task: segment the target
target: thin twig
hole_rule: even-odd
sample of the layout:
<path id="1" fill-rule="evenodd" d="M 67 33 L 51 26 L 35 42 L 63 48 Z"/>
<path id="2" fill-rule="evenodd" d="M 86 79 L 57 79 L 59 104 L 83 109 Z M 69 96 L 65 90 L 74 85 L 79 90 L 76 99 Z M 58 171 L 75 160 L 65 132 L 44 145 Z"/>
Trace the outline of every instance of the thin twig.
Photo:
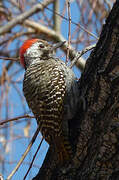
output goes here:
<path id="1" fill-rule="evenodd" d="M 42 137 L 41 141 L 33 157 L 32 161 L 26 174 L 25 175 L 23 180 L 25 180 L 32 166 L 38 152 L 40 148 L 44 138 Z"/>
<path id="2" fill-rule="evenodd" d="M 95 43 L 94 45 L 89 46 L 84 49 L 81 51 L 76 53 L 75 58 L 74 58 L 69 66 L 69 68 L 72 68 L 76 63 L 80 57 L 88 51 L 94 48 L 95 47 Z"/>
<path id="3" fill-rule="evenodd" d="M 94 34 L 84 27 L 79 23 L 77 23 L 71 20 L 71 23 L 77 26 L 85 32 L 92 36 L 93 37 L 98 40 L 99 38 Z M 63 19 L 67 21 L 69 21 L 67 17 L 65 17 L 60 14 L 56 12 L 55 13 Z M 52 12 L 52 11 L 53 10 L 48 7 L 44 7 L 47 9 Z M 41 2 L 38 3 L 43 4 Z"/>
<path id="4" fill-rule="evenodd" d="M 22 116 L 19 116 L 11 119 L 5 120 L 0 122 L 0 125 L 6 124 L 6 123 L 18 120 L 24 118 L 36 118 L 34 116 L 26 115 Z"/>
<path id="5" fill-rule="evenodd" d="M 6 60 L 19 61 L 19 58 L 15 58 L 3 57 L 0 56 L 0 59 Z"/>
<path id="6" fill-rule="evenodd" d="M 10 180 L 12 177 L 16 172 L 22 163 L 26 156 L 30 150 L 35 141 L 38 134 L 40 130 L 40 128 L 38 127 L 35 133 L 34 134 L 34 135 L 28 146 L 26 150 L 22 156 L 20 160 L 14 169 L 7 178 L 7 180 Z"/>
<path id="7" fill-rule="evenodd" d="M 68 0 L 67 4 L 68 2 L 68 13 L 69 21 L 69 25 L 68 38 L 68 43 L 66 57 L 66 65 L 68 63 L 69 57 L 69 50 L 71 39 L 71 18 L 70 5 L 70 0 Z"/>

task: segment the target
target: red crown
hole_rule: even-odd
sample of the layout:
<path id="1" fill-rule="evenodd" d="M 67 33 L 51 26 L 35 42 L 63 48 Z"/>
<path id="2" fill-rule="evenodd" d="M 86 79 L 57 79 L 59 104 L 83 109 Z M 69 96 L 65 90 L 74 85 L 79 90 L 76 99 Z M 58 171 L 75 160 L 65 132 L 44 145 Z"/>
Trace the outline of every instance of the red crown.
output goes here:
<path id="1" fill-rule="evenodd" d="M 38 41 L 38 39 L 29 39 L 31 40 L 26 40 L 23 44 L 20 49 L 20 54 L 19 52 L 20 56 L 20 62 L 25 68 L 24 58 L 24 54 L 28 48 L 32 46 L 32 44 Z"/>

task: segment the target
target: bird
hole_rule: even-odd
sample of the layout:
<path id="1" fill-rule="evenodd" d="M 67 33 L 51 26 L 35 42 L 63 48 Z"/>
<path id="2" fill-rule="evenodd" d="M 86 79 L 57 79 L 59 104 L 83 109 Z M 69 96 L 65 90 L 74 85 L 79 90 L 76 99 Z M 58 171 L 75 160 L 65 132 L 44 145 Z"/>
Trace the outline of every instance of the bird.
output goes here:
<path id="1" fill-rule="evenodd" d="M 70 160 L 72 156 L 72 149 L 71 144 L 69 138 L 69 120 L 73 118 L 77 112 L 78 102 L 79 87 L 78 86 L 77 80 L 73 72 L 63 61 L 56 57 L 55 58 L 54 52 L 66 42 L 59 42 L 55 44 L 48 43 L 46 40 L 36 39 L 30 39 L 26 40 L 20 48 L 20 62 L 25 69 L 25 73 L 23 83 L 23 92 L 29 107 L 33 113 L 37 121 L 37 123 L 40 128 L 41 133 L 43 137 L 46 141 L 55 151 L 57 155 L 58 162 L 61 164 L 65 162 Z"/>

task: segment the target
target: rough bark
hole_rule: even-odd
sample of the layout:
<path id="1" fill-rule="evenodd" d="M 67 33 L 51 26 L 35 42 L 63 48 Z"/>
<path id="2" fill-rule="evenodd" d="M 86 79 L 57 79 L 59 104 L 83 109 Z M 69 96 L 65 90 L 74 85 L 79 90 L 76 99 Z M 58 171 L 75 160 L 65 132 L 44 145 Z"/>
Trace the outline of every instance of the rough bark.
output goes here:
<path id="1" fill-rule="evenodd" d="M 117 0 L 112 9 L 106 21 L 106 24 L 104 25 L 98 42 L 87 61 L 85 69 L 81 77 L 79 87 L 80 85 L 80 91 L 81 99 L 85 99 L 85 108 L 80 107 L 76 117 L 70 122 L 71 138 L 72 145 L 74 149 L 74 156 L 72 160 L 64 165 L 59 166 L 55 164 L 56 158 L 55 154 L 50 148 L 42 167 L 37 175 L 34 180 L 38 179 L 47 180 L 88 180 L 114 180 L 119 179 L 119 117 L 119 51 L 119 0 Z"/>

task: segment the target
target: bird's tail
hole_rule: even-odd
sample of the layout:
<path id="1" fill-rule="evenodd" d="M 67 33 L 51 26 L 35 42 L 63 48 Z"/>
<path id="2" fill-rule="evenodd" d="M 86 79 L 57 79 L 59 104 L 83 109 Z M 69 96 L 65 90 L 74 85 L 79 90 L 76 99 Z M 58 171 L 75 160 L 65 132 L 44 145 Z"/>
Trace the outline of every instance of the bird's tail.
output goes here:
<path id="1" fill-rule="evenodd" d="M 61 136 L 57 138 L 56 146 L 56 150 L 58 155 L 58 160 L 60 164 L 62 164 L 67 161 L 69 161 L 72 157 L 72 148 L 70 143 L 68 139 L 68 138 L 65 137 L 65 138 L 62 136 Z"/>

